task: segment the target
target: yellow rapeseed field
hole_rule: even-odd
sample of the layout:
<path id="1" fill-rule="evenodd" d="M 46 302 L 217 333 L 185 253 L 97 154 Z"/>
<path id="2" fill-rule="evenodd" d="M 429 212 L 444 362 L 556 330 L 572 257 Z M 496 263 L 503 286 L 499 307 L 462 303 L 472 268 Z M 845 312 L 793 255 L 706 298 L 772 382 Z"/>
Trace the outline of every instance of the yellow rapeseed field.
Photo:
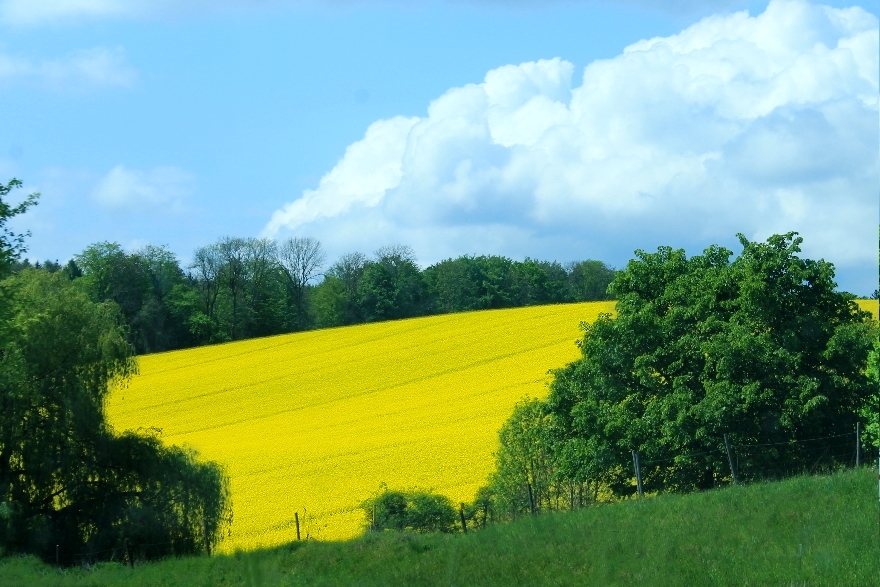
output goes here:
<path id="1" fill-rule="evenodd" d="M 880 301 L 876 300 L 857 300 L 858 304 L 863 311 L 868 311 L 872 313 L 875 320 L 880 320 Z"/>
<path id="2" fill-rule="evenodd" d="M 454 502 L 470 501 L 491 470 L 498 431 L 520 398 L 545 396 L 548 369 L 563 366 L 578 357 L 579 321 L 592 321 L 601 312 L 614 312 L 611 301 L 454 314 L 285 335 L 141 357 L 139 373 L 128 388 L 114 391 L 108 403 L 108 417 L 117 430 L 157 427 L 165 442 L 192 446 L 205 458 L 223 463 L 230 475 L 234 506 L 232 533 L 221 548 L 227 551 L 273 545 L 295 539 L 294 512 L 299 511 L 303 533 L 319 539 L 344 539 L 360 533 L 364 518 L 357 505 L 385 484 L 390 488 L 426 488 L 449 496 Z M 860 306 L 878 316 L 877 300 L 861 300 Z"/>
<path id="3" fill-rule="evenodd" d="M 234 515 L 231 535 L 221 547 L 226 551 L 278 544 L 295 539 L 294 512 L 299 512 L 303 533 L 319 539 L 345 539 L 362 532 L 364 516 L 357 505 L 380 489 L 382 482 L 392 489 L 424 488 L 449 496 L 454 502 L 470 501 L 491 470 L 498 431 L 521 397 L 545 397 L 548 369 L 562 366 L 578 357 L 579 322 L 594 320 L 600 312 L 613 312 L 612 301 L 454 314 L 292 334 L 140 357 L 140 372 L 126 389 L 115 390 L 108 402 L 108 417 L 116 430 L 158 427 L 165 442 L 194 447 L 204 458 L 224 464 L 231 479 Z"/>

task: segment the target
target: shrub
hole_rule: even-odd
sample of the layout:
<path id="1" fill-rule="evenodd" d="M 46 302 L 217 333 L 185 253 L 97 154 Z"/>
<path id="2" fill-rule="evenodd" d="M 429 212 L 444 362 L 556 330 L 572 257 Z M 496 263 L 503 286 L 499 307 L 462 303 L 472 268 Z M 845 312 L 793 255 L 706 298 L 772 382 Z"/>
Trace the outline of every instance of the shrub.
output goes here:
<path id="1" fill-rule="evenodd" d="M 414 491 L 406 492 L 385 490 L 379 495 L 362 503 L 361 507 L 366 512 L 370 528 L 375 531 L 389 530 L 422 532 L 442 532 L 447 533 L 456 531 L 457 513 L 450 500 L 444 496 L 424 491 Z"/>

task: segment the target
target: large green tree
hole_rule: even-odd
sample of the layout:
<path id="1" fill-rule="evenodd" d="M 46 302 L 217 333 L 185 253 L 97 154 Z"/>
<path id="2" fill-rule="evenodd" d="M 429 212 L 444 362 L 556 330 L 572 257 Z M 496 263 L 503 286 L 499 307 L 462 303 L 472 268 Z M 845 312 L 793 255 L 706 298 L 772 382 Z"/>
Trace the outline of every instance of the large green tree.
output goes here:
<path id="1" fill-rule="evenodd" d="M 391 245 L 379 249 L 375 255 L 375 261 L 366 263 L 358 284 L 358 300 L 362 315 L 369 322 L 410 317 L 422 314 L 425 310 L 425 286 L 412 248 L 401 245 Z"/>
<path id="2" fill-rule="evenodd" d="M 113 301 L 119 306 L 128 327 L 128 338 L 139 354 L 162 351 L 187 346 L 195 341 L 185 322 L 189 314 L 181 311 L 180 305 L 189 288 L 175 255 L 165 247 L 147 246 L 131 253 L 124 251 L 117 242 L 99 242 L 89 246 L 81 253 L 75 256 L 72 267 L 66 270 L 67 276 L 75 276 L 77 267 L 83 272 L 80 284 L 95 302 Z"/>
<path id="3" fill-rule="evenodd" d="M 741 478 L 764 478 L 836 463 L 828 443 L 802 443 L 794 441 L 850 433 L 870 397 L 877 393 L 865 373 L 867 356 L 877 332 L 868 314 L 859 310 L 852 295 L 836 291 L 833 264 L 799 257 L 801 239 L 793 233 L 773 236 L 763 243 L 751 242 L 741 235 L 742 253 L 731 262 L 732 252 L 716 245 L 689 259 L 683 251 L 662 246 L 655 254 L 637 250 L 637 258 L 615 277 L 609 291 L 618 298 L 616 318 L 605 315 L 584 328 L 580 359 L 555 372 L 547 404 L 555 426 L 554 457 L 562 476 L 582 482 L 598 479 L 615 494 L 632 493 L 632 450 L 640 452 L 647 489 L 686 490 L 709 488 L 729 480 L 730 473 L 723 440 L 726 433 L 735 447 Z M 752 450 L 745 445 L 773 444 Z"/>
<path id="4" fill-rule="evenodd" d="M 68 554 L 101 551 L 97 558 L 106 558 L 128 540 L 136 556 L 147 557 L 196 552 L 219 539 L 231 516 L 226 477 L 217 465 L 197 462 L 194 452 L 163 445 L 157 437 L 128 432 L 117 436 L 105 421 L 104 404 L 111 387 L 124 384 L 136 370 L 134 349 L 126 338 L 126 327 L 118 304 L 111 300 L 95 302 L 87 292 L 109 282 L 97 279 L 85 284 L 72 281 L 73 273 L 25 268 L 11 277 L 7 275 L 24 249 L 23 236 L 12 233 L 5 224 L 37 201 L 34 194 L 14 208 L 1 200 L 20 183 L 14 180 L 0 189 L 0 336 L 0 551 L 32 552 L 54 560 L 56 545 L 63 548 L 64 563 L 78 562 Z M 106 250 L 102 258 L 113 257 L 120 251 Z M 153 255 L 155 264 L 162 265 L 162 255 Z M 103 267 L 91 267 L 101 276 Z"/>
<path id="5" fill-rule="evenodd" d="M 219 538 L 230 511 L 225 478 L 218 466 L 196 462 L 194 453 L 163 445 L 158 438 L 128 432 L 117 437 L 105 421 L 104 402 L 113 386 L 124 385 L 137 368 L 132 346 L 126 340 L 121 313 L 114 302 L 95 303 L 63 274 L 28 269 L 4 281 L 3 286 L 12 292 L 12 312 L 5 317 L 6 335 L 0 353 L 0 507 L 2 514 L 0 544 L 8 550 L 36 552 L 52 559 L 56 543 L 64 545 L 65 552 L 101 551 L 120 547 L 127 538 L 143 556 L 196 552 Z"/>

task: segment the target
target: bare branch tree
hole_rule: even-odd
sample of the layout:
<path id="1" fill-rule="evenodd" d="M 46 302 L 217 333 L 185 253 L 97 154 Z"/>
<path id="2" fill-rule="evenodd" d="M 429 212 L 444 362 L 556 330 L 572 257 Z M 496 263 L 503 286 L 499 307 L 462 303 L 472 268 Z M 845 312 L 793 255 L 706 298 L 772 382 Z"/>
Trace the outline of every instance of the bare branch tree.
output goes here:
<path id="1" fill-rule="evenodd" d="M 343 284 L 345 299 L 344 308 L 344 323 L 351 324 L 360 320 L 360 313 L 358 308 L 357 297 L 359 284 L 366 267 L 370 262 L 364 254 L 358 252 L 343 254 L 327 271 L 327 275 L 337 279 Z"/>
<path id="2" fill-rule="evenodd" d="M 231 237 L 225 237 L 216 244 L 222 263 L 220 274 L 220 282 L 229 289 L 232 303 L 232 320 L 230 330 L 230 339 L 235 340 L 239 322 L 239 300 L 247 281 L 247 243 L 246 239 Z"/>
<path id="3" fill-rule="evenodd" d="M 377 262 L 384 263 L 394 266 L 398 266 L 404 263 L 408 263 L 413 265 L 417 265 L 417 260 L 415 252 L 411 246 L 399 244 L 391 244 L 379 248 L 374 254 Z"/>
<path id="4" fill-rule="evenodd" d="M 251 238 L 246 239 L 245 256 L 248 277 L 251 287 L 251 297 L 253 301 L 257 301 L 274 268 L 278 266 L 277 259 L 277 246 L 274 240 L 266 238 L 260 239 Z"/>
<path id="5" fill-rule="evenodd" d="M 217 245 L 213 244 L 196 249 L 193 256 L 193 261 L 188 267 L 197 286 L 205 308 L 206 315 L 213 320 L 215 316 L 215 308 L 220 286 L 220 274 L 222 267 L 222 259 Z"/>
<path id="6" fill-rule="evenodd" d="M 245 257 L 246 275 L 248 287 L 248 304 L 249 314 L 245 317 L 254 319 L 268 292 L 266 287 L 278 265 L 277 258 L 277 246 L 274 240 L 266 238 L 247 238 L 245 242 Z"/>
<path id="7" fill-rule="evenodd" d="M 328 273 L 341 280 L 349 292 L 355 292 L 357 288 L 357 283 L 362 273 L 368 262 L 366 256 L 358 252 L 343 254 L 330 269 Z"/>
<path id="8" fill-rule="evenodd" d="M 278 248 L 277 258 L 280 266 L 286 278 L 287 286 L 297 310 L 298 326 L 303 329 L 306 325 L 305 296 L 306 287 L 311 280 L 318 276 L 325 262 L 326 256 L 319 241 L 311 237 L 291 237 L 284 241 Z"/>

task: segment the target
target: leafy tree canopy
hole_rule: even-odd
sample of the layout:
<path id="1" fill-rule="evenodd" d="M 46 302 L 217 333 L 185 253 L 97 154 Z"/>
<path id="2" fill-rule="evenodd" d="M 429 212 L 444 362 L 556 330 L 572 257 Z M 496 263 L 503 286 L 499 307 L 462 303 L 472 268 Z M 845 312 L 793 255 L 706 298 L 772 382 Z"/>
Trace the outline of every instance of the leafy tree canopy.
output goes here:
<path id="1" fill-rule="evenodd" d="M 3 318 L 8 332 L 0 350 L 0 511 L 0 549 L 38 553 L 52 560 L 55 544 L 63 544 L 66 552 L 101 551 L 120 547 L 123 540 L 130 540 L 141 557 L 198 552 L 218 538 L 229 518 L 229 504 L 224 475 L 216 465 L 197 463 L 193 453 L 162 445 L 158 438 L 129 432 L 117 437 L 105 422 L 104 403 L 111 386 L 124 384 L 137 368 L 132 347 L 126 340 L 119 309 L 114 302 L 95 303 L 60 271 L 53 273 L 29 269 L 7 279 L 2 285 L 13 293 L 11 313 Z"/>
<path id="2" fill-rule="evenodd" d="M 728 433 L 734 444 L 782 443 L 770 449 L 739 455 L 740 476 L 758 478 L 832 462 L 822 446 L 789 441 L 853 432 L 855 423 L 878 394 L 865 372 L 867 356 L 877 333 L 869 314 L 859 310 L 852 295 L 835 291 L 833 264 L 799 257 L 801 239 L 794 233 L 771 236 L 765 243 L 751 242 L 739 234 L 743 252 L 731 262 L 732 252 L 716 245 L 689 259 L 683 251 L 661 246 L 656 253 L 636 252 L 637 258 L 616 276 L 608 290 L 618 299 L 616 319 L 606 314 L 590 325 L 583 324 L 582 358 L 555 372 L 547 407 L 553 423 L 552 444 L 560 476 L 581 481 L 601 478 L 605 487 L 618 494 L 632 493 L 632 450 L 640 451 L 647 489 L 686 490 L 708 488 L 730 477 L 722 438 Z"/>
<path id="3" fill-rule="evenodd" d="M 30 233 L 17 234 L 10 230 L 7 225 L 8 220 L 23 213 L 29 208 L 37 203 L 39 193 L 30 194 L 23 202 L 15 206 L 10 205 L 6 200 L 9 193 L 14 189 L 20 188 L 23 184 L 18 179 L 12 179 L 5 185 L 0 182 L 0 278 L 8 275 L 14 262 L 18 259 L 19 255 L 27 250 L 24 244 L 24 237 Z"/>

